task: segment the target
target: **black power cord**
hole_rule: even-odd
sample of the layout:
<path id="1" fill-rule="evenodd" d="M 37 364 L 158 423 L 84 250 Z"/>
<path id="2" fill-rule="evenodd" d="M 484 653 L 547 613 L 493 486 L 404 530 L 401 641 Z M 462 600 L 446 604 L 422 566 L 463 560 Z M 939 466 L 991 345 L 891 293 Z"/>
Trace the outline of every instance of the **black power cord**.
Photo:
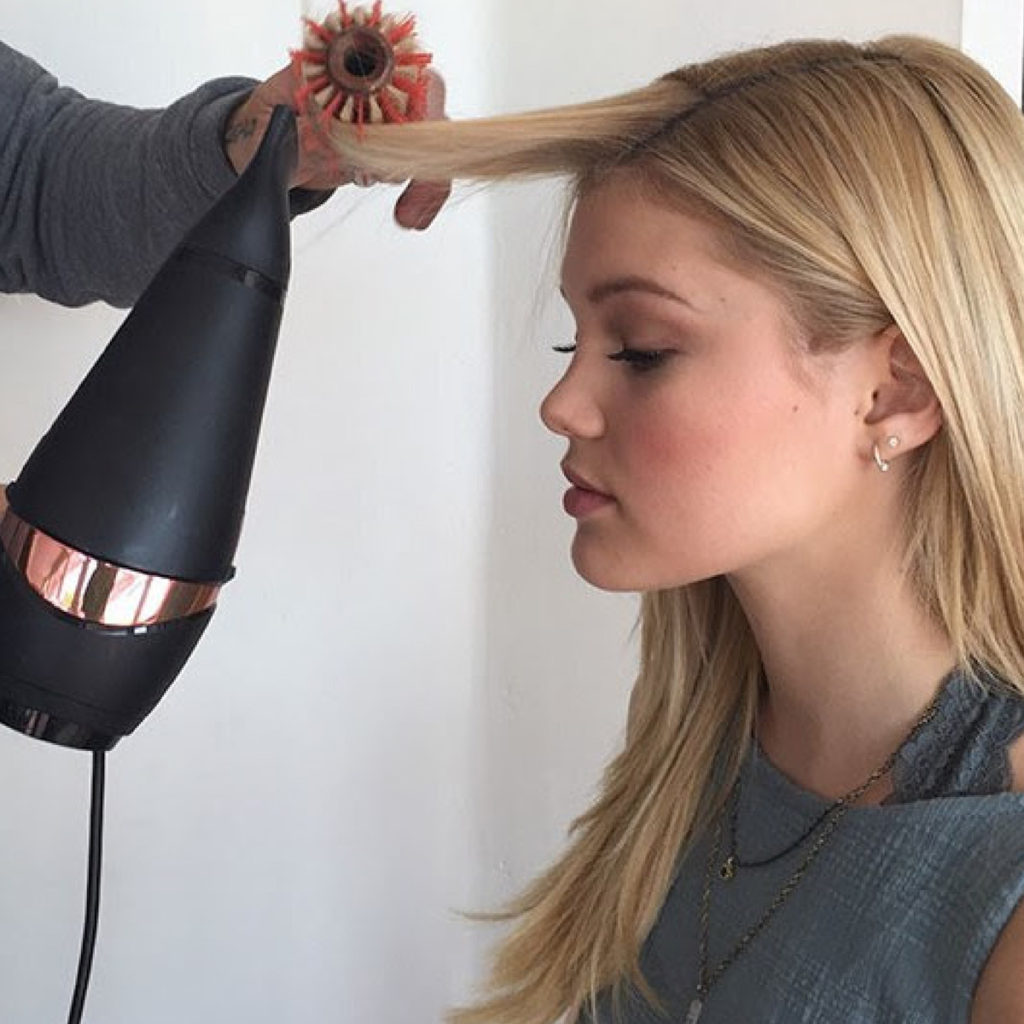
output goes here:
<path id="1" fill-rule="evenodd" d="M 93 751 L 90 823 L 85 919 L 76 982 L 67 1024 L 77 1024 L 81 1021 L 93 958 L 98 927 L 102 852 L 104 789 L 105 785 L 105 751 Z"/>

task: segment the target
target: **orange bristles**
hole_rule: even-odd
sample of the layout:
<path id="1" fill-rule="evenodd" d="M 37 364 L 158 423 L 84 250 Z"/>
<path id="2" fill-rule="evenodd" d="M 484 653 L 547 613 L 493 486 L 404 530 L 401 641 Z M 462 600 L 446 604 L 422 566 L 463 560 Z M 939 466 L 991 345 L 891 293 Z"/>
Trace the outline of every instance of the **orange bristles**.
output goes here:
<path id="1" fill-rule="evenodd" d="M 297 82 L 295 101 L 300 110 L 312 108 L 314 117 L 324 122 L 334 119 L 352 123 L 360 130 L 370 123 L 401 123 L 422 118 L 426 112 L 427 69 L 432 62 L 432 55 L 422 50 L 415 35 L 416 19 L 411 14 L 393 15 L 384 13 L 382 0 L 376 0 L 368 7 L 349 6 L 345 0 L 338 0 L 337 8 L 320 23 L 306 17 L 304 45 L 291 54 Z"/>
<path id="2" fill-rule="evenodd" d="M 388 38 L 392 45 L 396 45 L 415 33 L 416 25 L 416 20 L 414 16 L 408 15 L 402 20 L 396 23 L 388 33 Z"/>
<path id="3" fill-rule="evenodd" d="M 333 39 L 333 34 L 329 32 L 326 28 L 319 23 L 307 17 L 303 17 L 303 21 L 307 28 L 315 34 L 328 46 Z"/>
<path id="4" fill-rule="evenodd" d="M 395 65 L 406 66 L 413 66 L 423 68 L 429 66 L 432 62 L 432 54 L 424 53 L 399 54 L 395 53 Z"/>
<path id="5" fill-rule="evenodd" d="M 377 98 L 378 103 L 384 116 L 385 122 L 392 123 L 404 123 L 408 120 L 405 115 L 397 106 L 390 96 L 386 93 L 380 93 Z"/>

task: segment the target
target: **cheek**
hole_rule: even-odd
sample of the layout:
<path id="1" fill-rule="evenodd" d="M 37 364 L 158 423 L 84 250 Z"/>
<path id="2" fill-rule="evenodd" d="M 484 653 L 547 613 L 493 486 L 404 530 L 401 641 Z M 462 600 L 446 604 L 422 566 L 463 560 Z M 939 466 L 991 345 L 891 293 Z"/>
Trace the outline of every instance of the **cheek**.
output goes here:
<path id="1" fill-rule="evenodd" d="M 652 487 L 654 494 L 670 495 L 683 487 L 690 489 L 710 480 L 728 463 L 745 454 L 741 427 L 729 409 L 717 404 L 672 401 L 667 398 L 651 405 L 645 416 L 633 418 L 623 434 L 623 443 L 629 449 L 626 453 L 636 479 Z"/>
<path id="2" fill-rule="evenodd" d="M 623 436 L 624 454 L 630 467 L 630 482 L 637 486 L 632 495 L 639 503 L 638 510 L 669 514 L 666 526 L 678 516 L 695 516 L 709 528 L 715 521 L 724 528 L 753 503 L 774 504 L 801 476 L 809 448 L 808 433 L 814 430 L 815 412 L 805 396 L 768 396 L 756 389 L 742 401 L 662 402 L 651 405 L 646 416 L 633 418 Z"/>

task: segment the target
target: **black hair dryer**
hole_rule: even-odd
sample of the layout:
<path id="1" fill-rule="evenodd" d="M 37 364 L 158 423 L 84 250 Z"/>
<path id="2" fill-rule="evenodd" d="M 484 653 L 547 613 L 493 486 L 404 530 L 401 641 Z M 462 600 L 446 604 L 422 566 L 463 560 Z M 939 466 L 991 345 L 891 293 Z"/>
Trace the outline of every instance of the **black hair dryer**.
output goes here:
<path id="1" fill-rule="evenodd" d="M 298 157 L 295 117 L 287 107 L 277 107 L 252 164 L 167 260 L 4 496 L 0 490 L 0 721 L 25 734 L 79 749 L 105 751 L 138 726 L 180 672 L 211 617 L 220 587 L 231 578 L 290 271 L 289 179 Z"/>

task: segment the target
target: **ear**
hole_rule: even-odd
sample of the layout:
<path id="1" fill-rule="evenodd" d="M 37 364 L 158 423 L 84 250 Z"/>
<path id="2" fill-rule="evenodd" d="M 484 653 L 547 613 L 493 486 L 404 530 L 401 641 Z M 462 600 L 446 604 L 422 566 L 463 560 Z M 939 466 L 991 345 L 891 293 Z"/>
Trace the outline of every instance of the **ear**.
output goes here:
<path id="1" fill-rule="evenodd" d="M 875 363 L 878 369 L 868 412 L 864 419 L 871 441 L 884 450 L 886 459 L 896 458 L 925 444 L 937 434 L 942 424 L 942 408 L 917 357 L 898 328 L 893 324 L 871 339 L 878 357 Z M 899 439 L 895 446 L 888 443 L 891 438 Z"/>

